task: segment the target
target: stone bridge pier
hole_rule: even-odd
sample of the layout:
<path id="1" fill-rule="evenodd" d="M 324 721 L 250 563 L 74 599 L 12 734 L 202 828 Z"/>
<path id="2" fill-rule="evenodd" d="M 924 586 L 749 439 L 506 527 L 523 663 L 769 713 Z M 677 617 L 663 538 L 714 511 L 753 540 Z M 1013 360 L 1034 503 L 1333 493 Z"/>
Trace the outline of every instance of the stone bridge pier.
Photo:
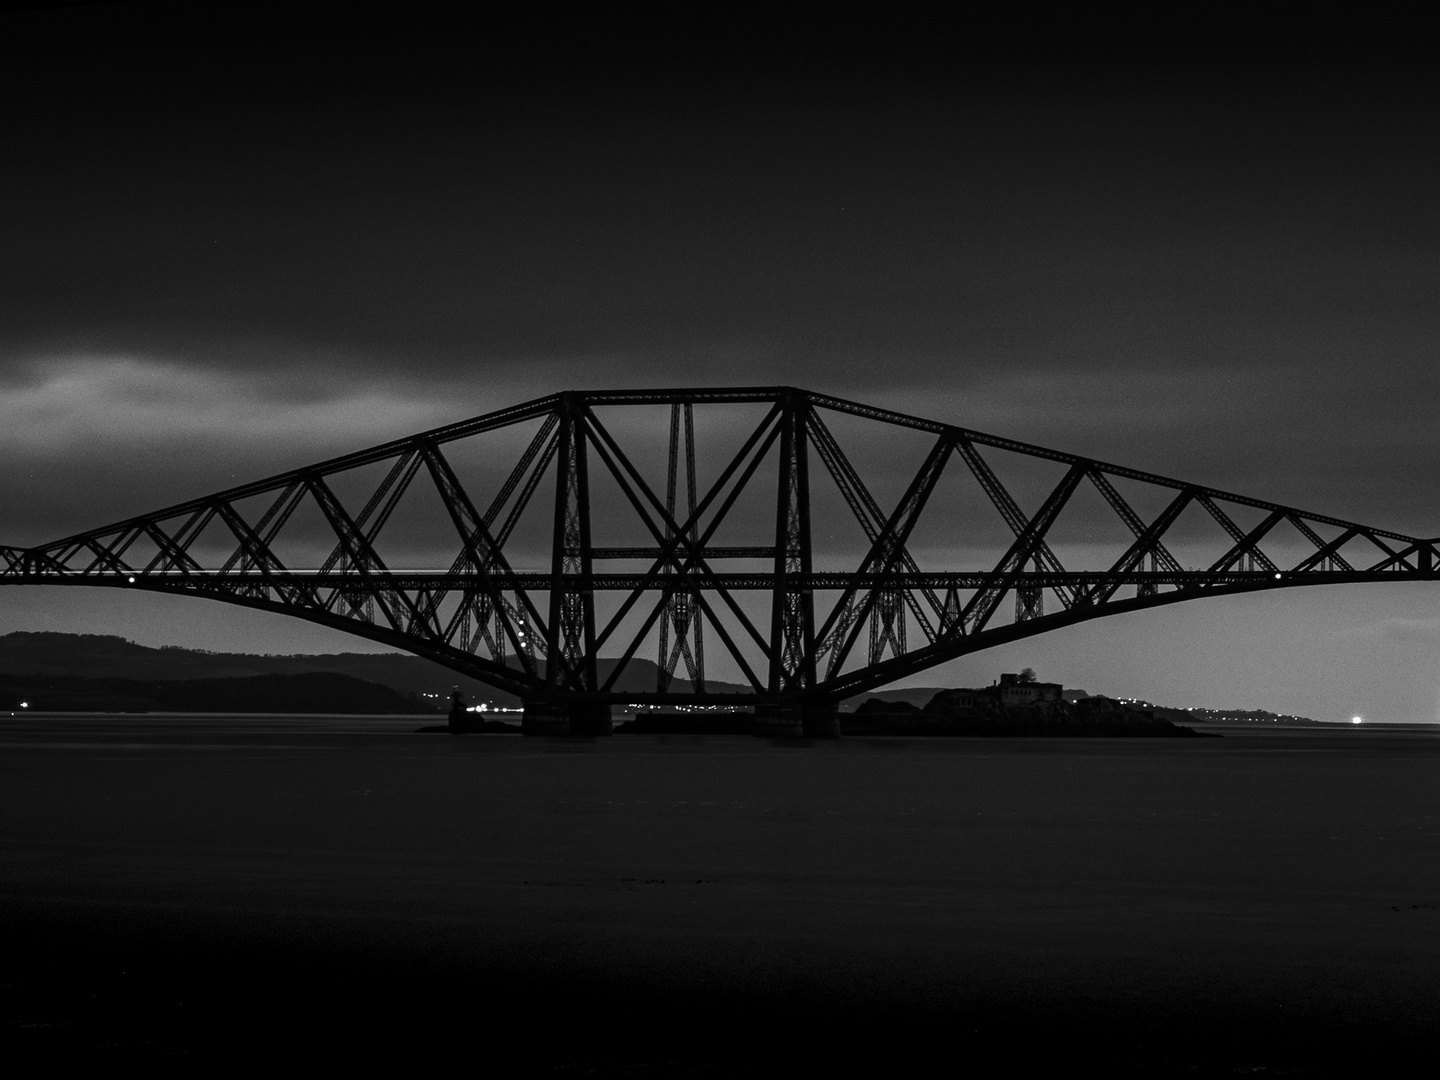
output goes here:
<path id="1" fill-rule="evenodd" d="M 576 736 L 607 736 L 613 734 L 613 723 L 609 704 L 604 702 L 525 701 L 521 729 L 523 735 Z"/>

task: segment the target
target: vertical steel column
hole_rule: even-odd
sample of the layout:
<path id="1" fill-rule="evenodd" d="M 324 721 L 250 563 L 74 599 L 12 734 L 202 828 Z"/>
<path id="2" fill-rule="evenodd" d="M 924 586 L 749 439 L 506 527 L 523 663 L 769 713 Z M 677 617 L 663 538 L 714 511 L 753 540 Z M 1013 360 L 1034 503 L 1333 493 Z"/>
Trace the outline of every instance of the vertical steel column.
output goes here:
<path id="1" fill-rule="evenodd" d="M 809 402 L 799 393 L 787 391 L 782 395 L 781 436 L 778 484 L 769 688 L 770 694 L 781 696 L 811 688 L 816 684 L 813 597 L 809 580 L 812 568 L 806 435 Z"/>
<path id="2" fill-rule="evenodd" d="M 703 625 L 693 589 L 684 578 L 675 584 L 673 568 L 668 564 L 664 569 L 664 610 L 661 616 L 656 690 L 663 693 L 669 690 L 678 662 L 683 657 L 693 692 L 704 692 Z M 666 509 L 671 521 L 692 520 L 696 509 L 696 486 L 693 408 L 692 403 L 672 403 L 666 497 Z M 676 514 L 678 476 L 682 414 L 685 441 L 686 503 L 689 512 L 682 517 Z M 672 539 L 673 531 L 668 520 L 665 527 L 665 539 Z M 671 648 L 669 638 L 672 627 L 675 633 L 675 646 Z"/>
<path id="3" fill-rule="evenodd" d="M 519 643 L 520 652 L 533 663 L 535 655 L 536 636 L 530 623 L 529 611 L 525 598 L 520 591 L 516 589 L 513 608 L 515 615 L 516 633 Z"/>
<path id="4" fill-rule="evenodd" d="M 594 650 L 594 615 L 585 426 L 578 402 L 569 393 L 561 395 L 550 594 L 546 682 L 552 691 L 591 692 L 598 690 Z"/>
<path id="5" fill-rule="evenodd" d="M 1147 597 L 1155 595 L 1157 591 L 1155 581 L 1141 581 L 1137 586 L 1136 593 L 1137 597 Z M 1149 555 L 1149 571 L 1152 575 L 1157 573 L 1157 553 L 1152 549 Z"/>
<path id="6" fill-rule="evenodd" d="M 670 663 L 669 631 L 676 615 L 673 585 L 671 581 L 674 574 L 674 568 L 667 562 L 662 571 L 664 598 L 664 611 L 660 619 L 660 628 L 657 667 L 657 692 L 667 692 L 673 675 L 673 667 Z M 666 507 L 670 519 L 674 520 L 680 419 L 680 406 L 678 402 L 671 405 L 666 496 Z M 674 533 L 668 520 L 664 532 L 666 540 L 670 540 Z"/>
<path id="7" fill-rule="evenodd" d="M 1044 616 L 1043 590 L 1040 586 L 1032 584 L 1021 584 L 1016 587 L 1016 599 L 1015 622 L 1020 622 Z M 1042 571 L 1041 559 L 1037 556 L 1033 561 L 1033 569 L 1037 574 Z"/>
<path id="8" fill-rule="evenodd" d="M 687 610 L 693 637 L 694 669 L 690 674 L 694 692 L 705 692 L 703 622 L 697 598 L 691 593 L 686 592 Z M 696 460 L 695 448 L 693 404 L 687 402 L 684 406 L 686 449 L 687 499 L 688 517 L 693 521 L 697 506 Z"/>
<path id="9" fill-rule="evenodd" d="M 877 600 L 871 611 L 870 624 L 869 663 L 873 665 L 882 662 L 887 646 L 896 658 L 903 656 L 907 652 L 905 616 L 906 612 L 902 592 L 899 588 L 885 587 L 878 590 Z"/>
<path id="10" fill-rule="evenodd" d="M 963 608 L 956 585 L 953 582 L 947 586 L 940 623 L 939 636 L 943 638 L 952 635 L 960 635 L 965 631 L 961 616 Z"/>

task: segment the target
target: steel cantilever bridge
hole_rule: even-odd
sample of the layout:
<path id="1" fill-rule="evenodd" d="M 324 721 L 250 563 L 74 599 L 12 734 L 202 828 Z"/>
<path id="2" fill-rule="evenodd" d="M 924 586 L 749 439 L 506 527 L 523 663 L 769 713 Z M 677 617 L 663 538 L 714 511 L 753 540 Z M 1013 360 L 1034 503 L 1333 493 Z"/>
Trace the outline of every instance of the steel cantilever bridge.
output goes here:
<path id="1" fill-rule="evenodd" d="M 966 653 L 1102 616 L 1207 596 L 1298 585 L 1436 578 L 1436 540 L 1412 537 L 803 390 L 780 388 L 563 392 L 29 548 L 0 547 L 0 583 L 109 586 L 201 596 L 308 619 L 429 658 L 524 699 L 527 730 L 607 731 L 612 703 L 753 706 L 760 724 L 778 731 L 830 731 L 838 701 Z M 707 644 L 730 683 L 706 676 Z"/>

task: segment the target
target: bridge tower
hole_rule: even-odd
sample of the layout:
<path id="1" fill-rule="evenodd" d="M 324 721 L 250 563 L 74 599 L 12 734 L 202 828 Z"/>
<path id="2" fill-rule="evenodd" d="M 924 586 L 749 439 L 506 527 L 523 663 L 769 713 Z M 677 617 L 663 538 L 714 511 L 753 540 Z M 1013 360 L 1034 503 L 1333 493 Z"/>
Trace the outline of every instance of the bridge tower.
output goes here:
<path id="1" fill-rule="evenodd" d="M 697 592 L 687 579 L 677 575 L 673 566 L 667 563 L 662 571 L 666 582 L 664 608 L 660 621 L 657 668 L 657 693 L 669 692 L 679 662 L 683 657 L 686 672 L 693 692 L 705 693 L 703 626 Z M 663 534 L 667 542 L 675 539 L 675 521 L 694 521 L 697 495 L 693 402 L 675 402 L 671 408 L 666 497 L 667 518 Z M 682 426 L 684 471 L 687 511 L 683 519 L 676 517 L 676 496 L 682 445 Z M 674 645 L 669 644 L 672 631 L 674 635 Z"/>
<path id="2" fill-rule="evenodd" d="M 771 696 L 795 699 L 816 686 L 815 629 L 812 577 L 812 559 L 807 441 L 810 404 L 803 394 L 789 390 L 780 396 L 780 428 L 775 539 L 768 688 Z M 800 705 L 756 707 L 756 726 L 759 733 L 783 735 L 805 734 L 822 735 L 838 734 L 838 714 L 834 704 L 808 701 Z"/>
<path id="3" fill-rule="evenodd" d="M 595 622 L 586 421 L 583 409 L 573 393 L 561 393 L 555 413 L 558 425 L 549 600 L 548 634 L 546 642 L 545 697 L 525 701 L 523 727 L 530 734 L 607 734 L 611 727 L 609 703 L 586 699 L 598 691 L 595 642 Z"/>

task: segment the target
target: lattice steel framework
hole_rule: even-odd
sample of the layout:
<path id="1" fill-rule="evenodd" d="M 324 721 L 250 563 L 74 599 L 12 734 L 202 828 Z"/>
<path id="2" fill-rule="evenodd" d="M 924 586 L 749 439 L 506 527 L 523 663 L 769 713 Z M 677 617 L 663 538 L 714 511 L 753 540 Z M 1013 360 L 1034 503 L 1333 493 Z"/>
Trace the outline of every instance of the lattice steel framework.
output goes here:
<path id="1" fill-rule="evenodd" d="M 794 388 L 564 392 L 30 548 L 0 547 L 0 583 L 98 585 L 190 594 L 297 616 L 405 649 L 536 702 L 707 702 L 817 707 L 890 682 L 956 656 L 1100 616 L 1205 596 L 1296 585 L 1436 578 L 1436 539 L 1420 539 Z M 866 482 L 831 427 L 839 416 L 928 440 L 928 449 L 895 497 L 882 499 Z M 381 553 L 408 496 L 427 484 L 448 523 L 449 562 L 429 569 L 397 569 Z M 1058 523 L 1080 490 L 1088 490 L 1125 542 L 1102 563 L 1066 568 Z M 910 542 L 922 520 L 938 518 L 954 564 L 986 547 L 969 542 L 978 506 L 1003 525 L 1005 537 L 976 569 L 921 565 Z M 859 528 L 858 565 L 819 570 L 812 535 L 816 478 L 823 478 L 829 506 Z M 509 428 L 531 433 L 517 457 L 484 459 L 485 510 L 475 501 L 476 481 L 453 463 L 458 447 Z M 617 431 L 636 439 L 636 406 L 669 420 L 664 490 L 646 480 L 647 457 L 627 452 Z M 738 446 L 718 457 L 709 483 L 699 483 L 696 410 L 739 408 L 745 419 L 721 418 Z M 1056 472 L 1027 511 L 990 462 L 995 454 L 1040 463 Z M 301 566 L 282 561 L 280 548 L 303 513 L 323 523 L 320 555 Z M 736 506 L 765 487 L 766 543 L 724 543 L 725 529 L 757 516 Z M 642 543 L 597 545 L 596 476 L 606 483 L 602 525 L 624 517 Z M 1192 548 L 1196 513 L 1221 541 L 1217 554 L 1198 567 L 1185 567 L 1175 551 Z M 619 680 L 643 647 L 656 649 L 655 689 L 619 689 Z M 740 697 L 707 683 L 705 637 L 742 686 Z M 941 479 L 958 476 L 978 493 L 975 505 L 937 507 Z M 516 539 L 518 522 L 548 517 L 548 557 Z M 363 474 L 361 495 L 342 496 L 340 488 Z M 1157 509 L 1141 513 L 1136 493 L 1148 496 Z M 1014 618 L 1000 618 L 1012 593 Z"/>

